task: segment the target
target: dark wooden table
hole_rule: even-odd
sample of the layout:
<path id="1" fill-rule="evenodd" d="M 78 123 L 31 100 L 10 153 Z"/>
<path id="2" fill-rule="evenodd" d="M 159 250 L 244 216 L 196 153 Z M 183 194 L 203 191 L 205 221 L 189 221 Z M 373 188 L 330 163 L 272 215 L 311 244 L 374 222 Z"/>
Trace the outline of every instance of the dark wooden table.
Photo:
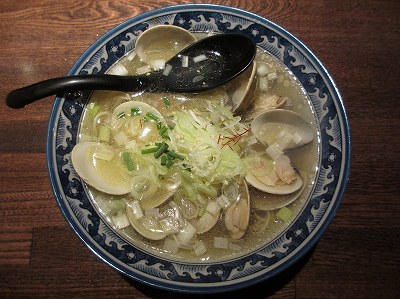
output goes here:
<path id="1" fill-rule="evenodd" d="M 285 298 L 400 298 L 400 185 L 399 181 L 400 165 L 399 105 L 400 1 L 378 0 L 351 1 L 341 0 L 285 0 L 213 1 L 208 2 L 233 6 L 248 10 L 276 22 L 302 40 L 320 59 L 330 72 L 342 94 L 351 124 L 353 143 L 351 176 L 346 194 L 335 218 L 318 244 L 305 258 L 274 279 L 236 293 L 214 296 L 220 298 L 260 297 Z M 100 261 L 80 242 L 66 223 L 53 197 L 47 173 L 45 151 L 47 123 L 53 100 L 49 98 L 19 110 L 11 110 L 1 101 L 0 110 L 0 298 L 64 297 L 131 298 L 177 298 L 182 296 L 147 287 L 127 279 Z M 101 35 L 124 20 L 149 10 L 163 6 L 188 2 L 184 1 L 125 0 L 121 1 L 26 0 L 22 1 L 0 0 L 0 67 L 1 73 L 0 98 L 4 99 L 10 90 L 47 78 L 65 75 L 82 52 Z"/>

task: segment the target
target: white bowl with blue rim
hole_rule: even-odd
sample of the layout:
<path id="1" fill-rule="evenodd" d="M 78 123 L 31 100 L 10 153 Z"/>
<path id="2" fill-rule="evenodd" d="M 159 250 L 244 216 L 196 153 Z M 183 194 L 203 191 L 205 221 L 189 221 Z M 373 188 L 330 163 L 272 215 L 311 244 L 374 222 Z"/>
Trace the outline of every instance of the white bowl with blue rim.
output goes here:
<path id="1" fill-rule="evenodd" d="M 204 262 L 195 264 L 173 261 L 135 247 L 112 230 L 100 216 L 89 199 L 83 181 L 76 175 L 71 162 L 70 153 L 76 143 L 83 110 L 90 93 L 84 92 L 72 95 L 73 100 L 57 97 L 52 110 L 48 129 L 47 144 L 47 162 L 52 186 L 57 202 L 69 224 L 86 246 L 105 262 L 128 277 L 145 284 L 168 290 L 191 293 L 214 293 L 246 287 L 271 278 L 289 267 L 307 253 L 317 243 L 333 218 L 344 194 L 350 171 L 351 141 L 348 121 L 341 97 L 332 79 L 318 58 L 302 43 L 290 33 L 267 19 L 246 11 L 230 7 L 206 4 L 187 4 L 156 9 L 132 18 L 112 29 L 100 38 L 84 52 L 68 74 L 103 74 L 118 60 L 135 47 L 135 42 L 139 34 L 148 28 L 158 24 L 169 24 L 179 26 L 194 32 L 239 32 L 251 38 L 260 48 L 269 52 L 285 64 L 299 80 L 306 91 L 314 110 L 319 130 L 320 146 L 317 178 L 312 191 L 302 210 L 290 226 L 275 238 L 251 253 L 215 264 Z"/>

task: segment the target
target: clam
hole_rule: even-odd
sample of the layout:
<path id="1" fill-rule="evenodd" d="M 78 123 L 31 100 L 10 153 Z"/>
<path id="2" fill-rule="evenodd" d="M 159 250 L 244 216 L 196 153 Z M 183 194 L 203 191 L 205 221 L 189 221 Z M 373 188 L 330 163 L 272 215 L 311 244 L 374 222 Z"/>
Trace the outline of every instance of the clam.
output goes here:
<path id="1" fill-rule="evenodd" d="M 257 92 L 255 94 L 251 109 L 249 109 L 243 113 L 243 119 L 247 121 L 247 122 L 251 122 L 256 116 L 264 112 L 269 110 L 283 108 L 288 101 L 288 97 L 281 96 L 277 95 L 272 95 L 265 92 Z"/>
<path id="2" fill-rule="evenodd" d="M 125 117 L 126 116 L 131 116 L 136 114 L 140 114 L 145 115 L 148 113 L 150 113 L 155 116 L 161 121 L 165 121 L 162 115 L 158 110 L 146 103 L 137 101 L 129 101 L 121 104 L 114 109 L 112 116 L 112 125 L 114 126 L 116 122 L 120 119 Z"/>
<path id="3" fill-rule="evenodd" d="M 245 177 L 246 181 L 254 187 L 260 190 L 270 194 L 282 195 L 289 194 L 293 193 L 301 189 L 303 185 L 303 180 L 298 172 L 296 172 L 292 183 L 288 184 L 282 183 L 280 182 L 275 184 L 271 184 L 268 180 L 267 176 L 256 176 L 250 172 L 248 172 Z"/>
<path id="4" fill-rule="evenodd" d="M 252 198 L 252 204 L 256 209 L 268 211 L 269 210 L 274 210 L 286 206 L 298 198 L 304 190 L 305 186 L 303 179 L 297 170 L 293 169 L 294 173 L 292 174 L 291 183 L 286 183 L 280 180 L 275 181 L 276 178 L 271 181 L 271 177 L 275 177 L 275 169 L 272 169 L 273 174 L 268 173 L 268 167 L 265 167 L 261 162 L 261 167 L 257 168 L 257 167 L 250 168 L 245 177 L 246 180 L 250 185 L 263 192 L 261 193 L 254 190 L 254 195 Z M 261 174 L 265 171 L 265 175 Z"/>
<path id="5" fill-rule="evenodd" d="M 257 159 L 247 160 L 248 168 L 245 178 L 248 183 L 259 190 L 271 194 L 281 195 L 294 193 L 303 187 L 303 179 L 296 169 L 295 169 L 290 165 L 290 161 L 288 157 L 283 155 L 274 161 L 264 154 L 263 156 L 259 156 Z M 277 172 L 277 164 L 280 164 L 280 160 L 283 160 L 286 174 L 285 176 L 280 176 Z M 286 179 L 282 179 L 282 177 L 286 177 Z"/>
<path id="6" fill-rule="evenodd" d="M 171 25 L 157 25 L 146 30 L 139 36 L 136 42 L 136 52 L 139 58 L 144 62 L 148 64 L 151 64 L 157 61 L 167 61 L 173 57 L 178 52 L 194 42 L 197 39 L 188 31 L 179 27 Z"/>
<path id="7" fill-rule="evenodd" d="M 129 221 L 132 226 L 135 230 L 137 232 L 144 237 L 151 240 L 159 240 L 164 239 L 168 234 L 161 230 L 159 223 L 157 218 L 153 217 L 144 216 L 138 219 L 135 215 L 131 206 L 128 203 L 126 206 L 126 213 Z"/>
<path id="8" fill-rule="evenodd" d="M 156 186 L 156 190 L 152 193 L 147 196 L 140 197 L 140 204 L 143 209 L 150 209 L 155 208 L 160 206 L 170 198 L 174 195 L 181 183 L 181 179 L 179 173 L 174 171 L 172 171 L 165 174 L 161 183 L 159 184 L 162 186 Z M 133 183 L 132 189 L 136 187 Z M 131 180 L 134 182 L 134 178 Z M 154 180 L 154 178 L 151 179 Z"/>
<path id="9" fill-rule="evenodd" d="M 145 146 L 145 144 L 158 141 L 159 131 L 155 127 L 150 125 L 150 121 L 159 124 L 166 125 L 167 123 L 162 114 L 155 108 L 146 103 L 138 101 L 129 101 L 123 103 L 116 107 L 112 114 L 111 121 L 111 126 L 117 133 L 121 131 L 120 127 L 124 125 L 130 130 L 124 130 L 120 135 L 128 132 L 130 136 L 127 137 L 132 139 L 139 146 Z M 123 143 L 129 140 L 126 138 L 117 138 L 117 140 L 122 140 L 117 142 L 118 145 L 123 146 Z M 149 126 L 144 125 L 145 121 L 150 119 Z M 137 118 L 131 116 L 142 116 Z"/>
<path id="10" fill-rule="evenodd" d="M 248 108 L 254 99 L 254 93 L 256 89 L 257 84 L 256 71 L 256 62 L 252 61 L 254 62 L 241 74 L 232 82 L 233 87 L 240 86 L 236 89 L 235 89 L 232 95 L 232 102 L 233 106 L 232 108 L 235 113 L 240 112 Z"/>
<path id="11" fill-rule="evenodd" d="M 239 184 L 244 185 L 239 189 L 242 190 L 237 200 L 230 205 L 225 212 L 225 216 L 224 220 L 227 228 L 230 232 L 233 239 L 240 239 L 245 233 L 247 229 L 249 224 L 250 210 L 250 197 L 249 192 L 246 181 L 242 180 Z"/>
<path id="12" fill-rule="evenodd" d="M 129 193 L 131 189 L 131 176 L 126 172 L 126 167 L 120 158 L 112 147 L 107 145 L 95 142 L 80 142 L 72 149 L 71 158 L 74 168 L 78 174 L 85 182 L 98 190 L 109 194 L 120 195 Z"/>
<path id="13" fill-rule="evenodd" d="M 295 112 L 285 109 L 275 109 L 262 112 L 255 117 L 251 123 L 251 129 L 258 141 L 266 145 L 270 146 L 277 143 L 282 150 L 297 148 L 309 143 L 314 139 L 314 131 L 308 123 L 299 115 Z"/>
<path id="14" fill-rule="evenodd" d="M 268 211 L 278 209 L 288 205 L 298 198 L 301 194 L 305 187 L 304 183 L 303 186 L 293 193 L 280 195 L 272 194 L 264 194 L 266 193 L 258 194 L 255 189 L 254 192 L 255 196 L 251 198 L 252 200 L 253 207 L 259 210 Z"/>

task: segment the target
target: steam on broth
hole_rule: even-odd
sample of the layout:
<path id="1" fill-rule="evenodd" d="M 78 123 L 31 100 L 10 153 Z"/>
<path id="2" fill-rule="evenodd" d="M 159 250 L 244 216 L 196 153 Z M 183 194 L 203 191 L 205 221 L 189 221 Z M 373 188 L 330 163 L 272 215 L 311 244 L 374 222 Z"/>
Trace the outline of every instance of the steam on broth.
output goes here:
<path id="1" fill-rule="evenodd" d="M 302 135 L 283 123 L 267 123 L 259 130 L 254 128 L 255 119 L 265 111 L 276 109 L 290 110 L 299 115 L 311 128 L 313 136 L 318 135 L 313 112 L 306 95 L 300 84 L 290 71 L 279 61 L 268 53 L 258 50 L 252 78 L 250 70 L 221 87 L 210 91 L 197 94 L 182 94 L 141 92 L 132 94 L 108 91 L 94 91 L 82 118 L 79 142 L 73 150 L 72 161 L 78 173 L 86 181 L 92 202 L 107 223 L 129 242 L 142 249 L 177 260 L 194 261 L 211 261 L 227 259 L 256 249 L 275 238 L 294 220 L 304 204 L 314 182 L 318 158 L 317 137 L 300 147 Z M 127 54 L 109 72 L 135 74 L 145 68 L 152 69 L 133 52 Z M 244 92 L 247 87 L 254 88 L 247 98 Z M 238 109 L 242 101 L 247 101 L 244 109 Z M 169 40 L 163 47 L 173 44 Z M 205 35 L 195 35 L 199 39 Z"/>

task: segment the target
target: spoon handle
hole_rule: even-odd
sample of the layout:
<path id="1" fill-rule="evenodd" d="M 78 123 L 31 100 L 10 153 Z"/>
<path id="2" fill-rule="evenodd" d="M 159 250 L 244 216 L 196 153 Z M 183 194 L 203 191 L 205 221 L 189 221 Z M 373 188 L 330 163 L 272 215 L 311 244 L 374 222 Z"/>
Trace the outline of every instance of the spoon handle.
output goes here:
<path id="1" fill-rule="evenodd" d="M 140 91 L 145 89 L 149 85 L 151 80 L 150 76 L 127 76 L 105 75 L 77 75 L 50 79 L 11 91 L 7 96 L 6 102 L 9 107 L 17 109 L 25 106 L 33 102 L 46 97 L 64 92 L 73 92 L 87 90 L 102 90 L 131 91 Z"/>

